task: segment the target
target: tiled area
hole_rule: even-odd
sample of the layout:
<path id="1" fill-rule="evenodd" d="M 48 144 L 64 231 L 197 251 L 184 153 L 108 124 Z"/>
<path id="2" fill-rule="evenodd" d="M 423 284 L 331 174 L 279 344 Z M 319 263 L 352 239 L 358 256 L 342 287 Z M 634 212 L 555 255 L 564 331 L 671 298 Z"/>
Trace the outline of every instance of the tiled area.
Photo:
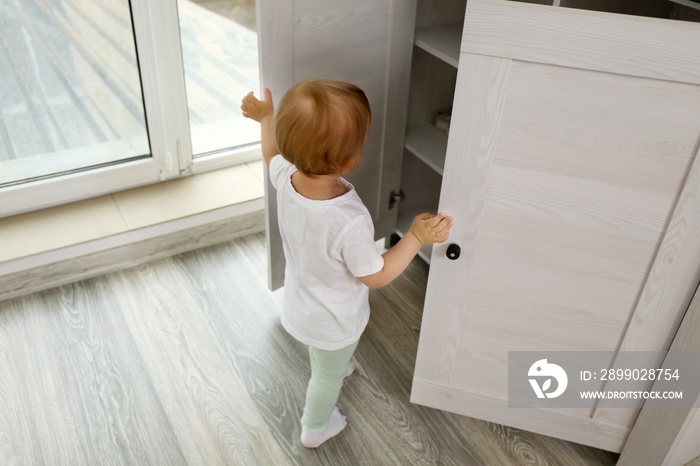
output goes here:
<path id="1" fill-rule="evenodd" d="M 263 196 L 262 171 L 262 161 L 213 171 L 160 184 L 113 194 L 112 198 L 120 213 L 126 228 L 131 229 L 143 228 L 155 224 L 228 206 Z"/>
<path id="2" fill-rule="evenodd" d="M 0 219 L 0 275 L 2 275 L 3 263 L 45 252 L 73 246 L 126 232 L 132 231 L 262 198 L 264 193 L 262 160 L 204 173 L 155 185 L 135 189 L 35 212 Z"/>
<path id="3" fill-rule="evenodd" d="M 110 195 L 6 218 L 0 219 L 0 267 L 2 262 L 8 261 L 59 248 L 117 234 L 126 230 L 118 209 Z"/>

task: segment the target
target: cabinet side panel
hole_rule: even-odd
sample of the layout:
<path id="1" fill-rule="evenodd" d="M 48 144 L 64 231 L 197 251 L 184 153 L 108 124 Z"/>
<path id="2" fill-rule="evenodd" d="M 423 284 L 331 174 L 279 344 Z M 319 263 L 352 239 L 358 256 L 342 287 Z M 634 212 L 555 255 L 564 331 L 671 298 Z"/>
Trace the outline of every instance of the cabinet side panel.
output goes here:
<path id="1" fill-rule="evenodd" d="M 642 409 L 634 425 L 619 461 L 619 466 L 631 466 L 642 464 L 680 465 L 690 461 L 700 454 L 700 413 L 699 409 L 680 408 L 674 409 L 655 407 L 649 402 Z M 700 341 L 697 337 L 700 332 L 700 287 L 699 287 L 683 319 L 669 352 L 695 354 L 700 350 Z M 684 375 L 677 381 L 658 380 L 653 386 L 653 390 L 669 390 L 682 391 L 685 397 L 694 395 L 697 399 L 698 389 L 697 385 L 699 364 L 695 361 L 681 360 L 672 357 L 674 367 L 665 364 L 663 367 L 673 370 L 677 369 Z M 683 363 L 687 363 L 688 367 L 677 367 Z M 695 370 L 689 374 L 688 370 Z M 695 406 L 699 405 L 697 400 Z"/>
<path id="2" fill-rule="evenodd" d="M 389 199 L 392 192 L 398 192 L 401 188 L 402 164 L 405 140 L 407 112 L 409 96 L 409 81 L 412 59 L 416 5 L 415 0 L 392 0 L 391 5 L 391 28 L 388 63 L 389 67 L 385 87 L 386 98 L 385 129 L 382 150 L 382 158 L 378 190 L 379 194 L 375 227 L 376 238 L 388 237 L 396 229 L 398 213 L 396 208 L 390 208 Z"/>
<path id="3" fill-rule="evenodd" d="M 386 84 L 389 74 L 389 46 L 391 39 L 391 0 L 358 0 L 350 2 L 339 0 L 305 0 L 293 2 L 293 30 L 294 82 L 315 78 L 333 79 L 350 82 L 360 87 L 368 97 L 372 111 L 372 120 L 361 167 L 347 177 L 353 185 L 374 218 L 378 217 L 379 194 L 378 190 L 381 171 L 387 100 Z"/>
<path id="4" fill-rule="evenodd" d="M 687 174 L 664 236 L 633 313 L 620 346 L 620 351 L 664 351 L 668 349 L 700 279 L 700 128 L 697 128 L 694 137 L 695 145 L 693 162 Z M 595 418 L 608 422 L 632 426 L 636 416 L 627 409 L 611 408 L 601 403 L 595 413 Z M 605 390 L 617 390 L 621 382 L 611 382 L 606 385 Z M 695 96 L 700 96 L 700 86 L 695 86 Z M 700 102 L 695 103 L 696 114 L 700 113 Z M 651 383 L 647 383 L 639 389 L 647 389 Z"/>
<path id="5" fill-rule="evenodd" d="M 270 89 L 276 102 L 293 83 L 292 15 L 292 0 L 277 1 L 273 0 L 258 0 L 257 15 L 258 45 L 261 89 L 259 95 L 264 95 L 263 90 L 266 87 Z M 266 234 L 268 269 L 268 287 L 273 290 L 283 287 L 285 263 L 282 242 L 277 221 L 277 211 L 275 191 L 270 182 L 267 169 L 265 167 L 265 194 Z"/>

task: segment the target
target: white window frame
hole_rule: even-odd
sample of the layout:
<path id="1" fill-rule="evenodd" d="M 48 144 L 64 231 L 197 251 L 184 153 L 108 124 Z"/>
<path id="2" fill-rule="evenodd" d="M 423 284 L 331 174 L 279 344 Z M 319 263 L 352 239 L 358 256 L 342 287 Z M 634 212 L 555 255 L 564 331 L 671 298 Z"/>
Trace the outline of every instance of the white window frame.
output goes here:
<path id="1" fill-rule="evenodd" d="M 178 13 L 177 2 L 161 0 L 140 0 L 130 2 L 151 151 L 150 157 L 38 180 L 6 187 L 0 189 L 0 217 L 8 216 L 97 196 L 254 160 L 261 158 L 260 144 L 256 144 L 220 151 L 215 154 L 194 158 L 192 154 Z"/>

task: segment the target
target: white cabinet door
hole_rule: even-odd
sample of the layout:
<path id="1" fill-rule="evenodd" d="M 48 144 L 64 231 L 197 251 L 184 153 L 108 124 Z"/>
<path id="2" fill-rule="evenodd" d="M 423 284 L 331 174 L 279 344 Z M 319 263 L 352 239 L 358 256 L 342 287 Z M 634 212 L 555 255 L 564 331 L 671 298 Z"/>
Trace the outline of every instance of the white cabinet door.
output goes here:
<path id="1" fill-rule="evenodd" d="M 410 69 L 415 8 L 415 0 L 397 2 L 389 0 L 260 0 L 258 8 L 261 78 L 262 87 L 270 87 L 276 102 L 293 83 L 307 79 L 316 78 L 336 79 L 354 83 L 364 90 L 368 97 L 372 110 L 372 122 L 365 148 L 365 156 L 361 167 L 348 177 L 372 215 L 378 239 L 388 235 L 395 229 L 397 209 L 389 209 L 390 191 L 399 189 L 408 88 L 406 76 Z M 277 228 L 274 196 L 268 181 L 267 200 L 270 284 L 273 289 L 282 286 L 284 263 L 281 242 Z"/>
<path id="2" fill-rule="evenodd" d="M 492 0 L 468 0 L 451 127 L 439 209 L 455 217 L 449 242 L 434 248 L 411 398 L 413 402 L 619 452 L 639 411 L 633 408 L 606 408 L 603 402 L 588 409 L 508 409 L 508 351 L 652 351 L 667 350 L 700 277 L 700 24 Z M 461 256 L 456 261 L 445 258 L 449 243 L 461 245 Z"/>

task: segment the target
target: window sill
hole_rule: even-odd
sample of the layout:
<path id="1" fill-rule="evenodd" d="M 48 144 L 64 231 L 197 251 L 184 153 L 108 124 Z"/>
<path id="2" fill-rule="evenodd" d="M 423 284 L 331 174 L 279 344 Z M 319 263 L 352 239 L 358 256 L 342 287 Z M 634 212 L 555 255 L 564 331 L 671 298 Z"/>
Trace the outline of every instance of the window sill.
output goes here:
<path id="1" fill-rule="evenodd" d="M 188 250 L 213 244 L 238 236 L 264 230 L 264 182 L 262 161 L 256 161 L 174 180 L 42 210 L 0 219 L 0 300 L 40 290 Z"/>

